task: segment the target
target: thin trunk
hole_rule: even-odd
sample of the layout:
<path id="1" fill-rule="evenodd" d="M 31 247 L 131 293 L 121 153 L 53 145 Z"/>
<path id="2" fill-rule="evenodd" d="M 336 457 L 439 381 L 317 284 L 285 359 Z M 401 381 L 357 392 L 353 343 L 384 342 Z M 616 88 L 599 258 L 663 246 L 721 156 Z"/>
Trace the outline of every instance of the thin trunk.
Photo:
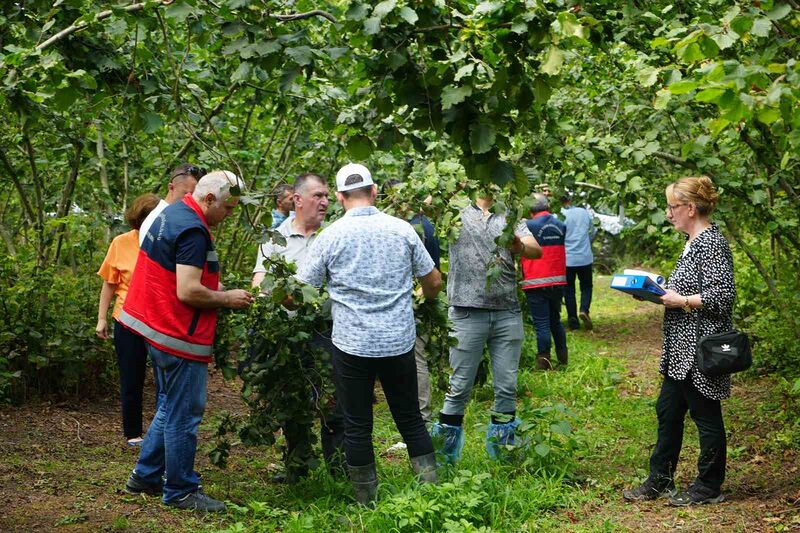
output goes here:
<path id="1" fill-rule="evenodd" d="M 108 180 L 107 170 L 105 162 L 105 158 L 104 143 L 102 129 L 102 122 L 96 119 L 95 124 L 97 135 L 96 149 L 99 168 L 99 175 L 102 188 L 110 200 L 111 197 L 111 193 Z"/>
<path id="2" fill-rule="evenodd" d="M 123 167 L 123 184 L 122 205 L 123 213 L 127 208 L 128 185 L 129 183 L 129 173 L 128 154 L 126 144 L 123 140 L 122 145 Z"/>
<path id="3" fill-rule="evenodd" d="M 273 144 L 276 138 L 276 134 L 280 129 L 286 116 L 285 113 L 280 115 L 271 135 L 269 140 L 258 161 L 253 177 L 254 180 L 258 178 L 263 162 L 270 152 Z"/>
<path id="4" fill-rule="evenodd" d="M 38 241 L 37 252 L 37 266 L 44 266 L 46 258 L 46 245 L 44 233 L 44 218 L 45 208 L 43 196 L 42 185 L 35 160 L 35 152 L 27 131 L 23 131 L 23 142 L 31 173 L 34 186 L 34 197 L 36 205 L 36 215 L 35 224 Z"/>
<path id="5" fill-rule="evenodd" d="M 75 152 L 70 174 L 63 190 L 58 209 L 58 218 L 63 219 L 68 213 L 71 205 L 72 197 L 79 172 L 82 158 L 82 140 L 74 140 L 73 144 Z M 66 224 L 62 222 L 51 233 L 51 238 L 56 232 L 58 235 L 58 240 L 55 255 L 55 262 L 58 262 L 66 228 Z"/>
<path id="6" fill-rule="evenodd" d="M 20 173 L 15 170 L 8 159 L 4 150 L 0 146 L 0 161 L 8 174 L 12 180 L 20 198 L 20 202 L 23 209 L 23 214 L 30 224 L 34 226 L 36 219 L 32 207 L 22 184 L 19 180 Z"/>
<path id="7" fill-rule="evenodd" d="M 254 111 L 256 106 L 257 100 L 256 95 L 254 95 L 251 106 L 248 112 L 246 119 L 245 124 L 242 130 L 240 141 L 240 149 L 244 149 L 247 138 L 247 133 L 248 133 Z"/>
<path id="8" fill-rule="evenodd" d="M 17 253 L 14 244 L 12 236 L 7 227 L 0 221 L 0 235 L 5 243 L 9 254 L 12 257 L 16 256 Z"/>

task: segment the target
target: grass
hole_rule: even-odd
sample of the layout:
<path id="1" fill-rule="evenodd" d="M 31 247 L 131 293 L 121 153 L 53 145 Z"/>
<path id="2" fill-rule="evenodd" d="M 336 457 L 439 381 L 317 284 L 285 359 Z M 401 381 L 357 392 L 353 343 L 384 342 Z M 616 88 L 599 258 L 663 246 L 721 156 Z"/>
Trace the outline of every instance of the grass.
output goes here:
<path id="1" fill-rule="evenodd" d="M 166 508 L 154 498 L 128 496 L 119 491 L 139 451 L 118 443 L 118 414 L 114 402 L 78 407 L 28 407 L 15 412 L 0 412 L 0 493 L 7 502 L 8 514 L 0 514 L 0 531 L 205 531 L 209 532 L 332 531 L 400 532 L 411 531 L 569 531 L 594 532 L 681 529 L 687 531 L 785 530 L 800 525 L 800 477 L 795 428 L 772 423 L 787 417 L 774 379 L 750 375 L 735 378 L 734 397 L 723 405 L 729 437 L 728 493 L 733 496 L 728 504 L 679 511 L 657 503 L 629 506 L 620 499 L 620 490 L 644 478 L 656 427 L 654 404 L 659 383 L 658 364 L 661 342 L 660 309 L 608 289 L 608 277 L 597 277 L 592 312 L 595 330 L 567 333 L 571 360 L 566 368 L 545 372 L 535 370 L 535 336 L 528 324 L 520 368 L 518 409 L 529 445 L 509 452 L 515 460 L 505 463 L 489 462 L 484 447 L 484 434 L 493 397 L 491 381 L 475 390 L 465 418 L 467 441 L 462 461 L 457 466 L 440 469 L 440 486 L 418 485 L 413 479 L 405 451 L 386 452 L 400 438 L 385 403 L 376 404 L 374 444 L 378 456 L 379 502 L 373 511 L 353 505 L 349 483 L 332 479 L 322 467 L 294 486 L 277 485 L 270 480 L 280 459 L 275 448 L 233 446 L 227 470 L 211 467 L 201 449 L 196 464 L 206 493 L 228 501 L 228 514 L 208 516 Z M 222 408 L 239 409 L 229 384 L 210 380 L 209 407 L 200 441 L 208 443 L 208 429 Z M 676 481 L 683 486 L 692 480 L 697 452 L 697 435 L 693 424 L 687 420 L 683 454 Z M 435 394 L 434 408 L 442 405 L 442 392 Z"/>

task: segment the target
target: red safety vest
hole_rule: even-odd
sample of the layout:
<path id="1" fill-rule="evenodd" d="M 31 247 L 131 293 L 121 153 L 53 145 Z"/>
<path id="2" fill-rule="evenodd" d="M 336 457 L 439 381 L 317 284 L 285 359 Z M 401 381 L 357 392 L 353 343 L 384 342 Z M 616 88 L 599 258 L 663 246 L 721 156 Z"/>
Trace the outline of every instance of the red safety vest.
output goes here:
<path id="1" fill-rule="evenodd" d="M 180 301 L 177 296 L 175 244 L 179 236 L 188 230 L 198 228 L 202 230 L 206 238 L 206 259 L 201 277 L 201 285 L 216 291 L 219 287 L 219 264 L 210 231 L 202 211 L 191 195 L 187 194 L 182 200 L 165 208 L 155 220 L 144 239 L 138 258 L 127 297 L 119 318 L 120 323 L 142 336 L 146 341 L 162 351 L 184 358 L 207 363 L 211 361 L 213 343 L 217 319 L 217 310 L 194 308 Z"/>
<path id="2" fill-rule="evenodd" d="M 564 243 L 566 228 L 564 223 L 547 211 L 537 213 L 532 219 L 527 220 L 528 227 L 542 249 L 542 256 L 537 259 L 522 258 L 521 263 L 523 271 L 523 279 L 521 286 L 523 290 L 527 290 L 551 286 L 566 285 L 566 257 Z"/>

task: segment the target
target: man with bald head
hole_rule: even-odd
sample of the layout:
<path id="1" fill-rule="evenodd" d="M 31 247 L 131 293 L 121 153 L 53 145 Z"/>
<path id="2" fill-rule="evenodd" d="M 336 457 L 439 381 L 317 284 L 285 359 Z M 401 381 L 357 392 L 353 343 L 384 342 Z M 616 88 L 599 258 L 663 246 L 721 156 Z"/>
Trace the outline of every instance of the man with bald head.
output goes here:
<path id="1" fill-rule="evenodd" d="M 125 491 L 132 494 L 161 494 L 163 503 L 177 508 L 216 512 L 225 511 L 225 504 L 206 495 L 200 490 L 199 479 L 194 467 L 198 430 L 206 404 L 207 365 L 211 362 L 218 308 L 244 309 L 253 301 L 250 293 L 242 289 L 221 290 L 219 263 L 210 229 L 232 214 L 245 184 L 230 171 L 215 171 L 200 178 L 193 192 L 163 210 L 153 223 L 141 247 L 128 294 L 119 321 L 126 327 L 144 338 L 155 370 L 158 391 L 157 410 L 144 440 L 138 461 L 125 486 Z"/>

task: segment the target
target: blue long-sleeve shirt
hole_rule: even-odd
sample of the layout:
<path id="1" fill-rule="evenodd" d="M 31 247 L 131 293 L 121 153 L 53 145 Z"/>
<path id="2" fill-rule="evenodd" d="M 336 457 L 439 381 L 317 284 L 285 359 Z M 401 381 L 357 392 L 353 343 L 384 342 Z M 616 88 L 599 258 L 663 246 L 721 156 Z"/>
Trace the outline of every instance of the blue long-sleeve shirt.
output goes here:
<path id="1" fill-rule="evenodd" d="M 566 254 L 566 263 L 567 267 L 576 267 L 588 265 L 593 263 L 593 256 L 591 243 L 596 233 L 596 229 L 592 222 L 592 217 L 585 208 L 571 206 L 562 208 L 562 214 L 565 218 L 566 230 L 565 244 Z"/>

